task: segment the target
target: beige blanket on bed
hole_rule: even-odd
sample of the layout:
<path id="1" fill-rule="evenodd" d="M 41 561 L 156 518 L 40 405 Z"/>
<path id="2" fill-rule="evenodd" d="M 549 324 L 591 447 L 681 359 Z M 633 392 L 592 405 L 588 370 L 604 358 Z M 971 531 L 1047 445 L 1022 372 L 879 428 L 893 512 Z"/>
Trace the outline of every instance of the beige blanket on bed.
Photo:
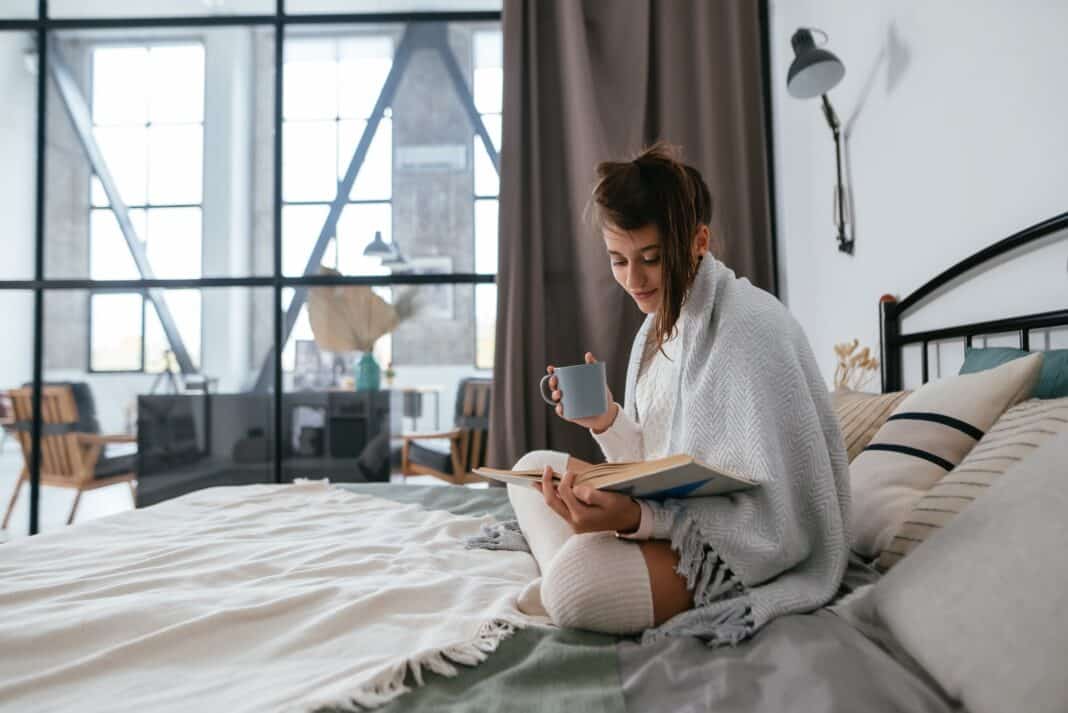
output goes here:
<path id="1" fill-rule="evenodd" d="M 332 488 L 320 482 L 293 485 L 229 487 L 204 490 L 163 504 L 0 546 L 0 711 L 218 711 L 258 713 L 314 709 L 318 704 L 377 705 L 408 691 L 403 680 L 422 682 L 423 669 L 455 676 L 455 663 L 476 665 L 516 628 L 532 622 L 515 608 L 516 595 L 538 574 L 530 554 L 464 549 L 463 540 L 493 518 L 460 517 Z"/>

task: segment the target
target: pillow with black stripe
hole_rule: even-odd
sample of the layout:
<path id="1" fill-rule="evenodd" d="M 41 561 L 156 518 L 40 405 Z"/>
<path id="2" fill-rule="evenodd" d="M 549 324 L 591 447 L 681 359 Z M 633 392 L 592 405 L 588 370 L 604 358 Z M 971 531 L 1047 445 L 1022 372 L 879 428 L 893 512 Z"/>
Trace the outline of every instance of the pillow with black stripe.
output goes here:
<path id="1" fill-rule="evenodd" d="M 1029 396 L 1038 378 L 1042 364 L 1042 353 L 1036 353 L 987 371 L 951 377 L 926 384 L 901 402 L 867 447 L 850 465 L 852 496 L 851 517 L 853 549 L 863 557 L 875 558 L 887 547 L 917 501 L 962 461 L 984 434 L 1005 411 Z"/>
<path id="2" fill-rule="evenodd" d="M 1047 441 L 1059 434 L 1068 432 L 1068 397 L 1055 399 L 1030 399 L 1010 408 L 1002 415 L 958 466 L 936 483 L 913 506 L 888 547 L 880 551 L 878 569 L 886 570 L 947 525 L 969 505 L 988 491 L 991 485 L 1009 469 L 1028 457 Z"/>

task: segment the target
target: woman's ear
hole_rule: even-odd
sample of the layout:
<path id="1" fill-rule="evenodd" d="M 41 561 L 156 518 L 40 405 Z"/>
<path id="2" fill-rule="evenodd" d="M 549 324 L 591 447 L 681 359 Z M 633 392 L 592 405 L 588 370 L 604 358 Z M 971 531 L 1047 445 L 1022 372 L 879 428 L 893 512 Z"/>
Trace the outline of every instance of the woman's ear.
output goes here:
<path id="1" fill-rule="evenodd" d="M 710 228 L 706 225 L 701 225 L 695 235 L 693 245 L 693 257 L 696 261 L 697 257 L 705 254 L 709 251 L 710 245 Z"/>

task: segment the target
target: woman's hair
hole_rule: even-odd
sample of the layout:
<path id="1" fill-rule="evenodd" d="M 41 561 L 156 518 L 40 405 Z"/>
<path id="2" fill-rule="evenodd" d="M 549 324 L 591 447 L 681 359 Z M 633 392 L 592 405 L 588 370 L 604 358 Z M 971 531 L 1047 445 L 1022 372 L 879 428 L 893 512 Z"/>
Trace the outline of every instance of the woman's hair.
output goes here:
<path id="1" fill-rule="evenodd" d="M 594 218 L 598 227 L 629 231 L 655 225 L 661 240 L 662 299 L 653 325 L 656 349 L 662 348 L 662 344 L 673 335 L 685 298 L 693 282 L 698 266 L 691 259 L 694 236 L 700 227 L 710 223 L 713 205 L 710 192 L 702 176 L 696 169 L 681 162 L 673 148 L 663 143 L 658 143 L 643 151 L 630 162 L 601 162 L 596 169 L 598 181 L 593 193 Z"/>

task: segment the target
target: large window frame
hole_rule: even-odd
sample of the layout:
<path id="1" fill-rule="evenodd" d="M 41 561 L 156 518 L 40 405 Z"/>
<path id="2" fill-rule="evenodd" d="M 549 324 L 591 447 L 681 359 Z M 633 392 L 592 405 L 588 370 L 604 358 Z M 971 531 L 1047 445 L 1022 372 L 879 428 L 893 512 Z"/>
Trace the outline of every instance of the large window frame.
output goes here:
<path id="1" fill-rule="evenodd" d="M 94 293 L 145 292 L 149 290 L 200 289 L 214 287 L 271 287 L 273 295 L 274 333 L 271 353 L 274 433 L 283 432 L 282 392 L 284 394 L 281 351 L 284 333 L 283 290 L 313 286 L 346 285 L 390 286 L 407 284 L 494 285 L 495 273 L 405 274 L 345 276 L 304 275 L 286 276 L 282 268 L 282 210 L 283 162 L 282 125 L 285 34 L 288 28 L 303 26 L 436 22 L 501 23 L 500 11 L 321 14 L 287 15 L 284 0 L 276 0 L 274 13 L 265 14 L 162 17 L 98 17 L 52 18 L 48 11 L 48 0 L 38 0 L 38 11 L 35 19 L 0 19 L 0 31 L 28 31 L 34 33 L 37 50 L 36 105 L 35 258 L 33 279 L 0 280 L 0 290 L 31 290 L 34 297 L 34 347 L 33 362 L 34 412 L 31 429 L 33 454 L 28 465 L 30 485 L 30 535 L 39 532 L 40 472 L 40 447 L 43 424 L 40 401 L 44 356 L 44 297 L 48 292 L 78 290 Z M 221 26 L 269 26 L 274 28 L 274 52 L 273 268 L 271 276 L 221 277 L 178 279 L 122 279 L 112 280 L 45 278 L 45 179 L 47 116 L 62 108 L 49 105 L 49 52 L 52 32 L 60 30 L 217 27 Z M 275 482 L 282 482 L 282 440 L 274 438 L 273 473 Z"/>

